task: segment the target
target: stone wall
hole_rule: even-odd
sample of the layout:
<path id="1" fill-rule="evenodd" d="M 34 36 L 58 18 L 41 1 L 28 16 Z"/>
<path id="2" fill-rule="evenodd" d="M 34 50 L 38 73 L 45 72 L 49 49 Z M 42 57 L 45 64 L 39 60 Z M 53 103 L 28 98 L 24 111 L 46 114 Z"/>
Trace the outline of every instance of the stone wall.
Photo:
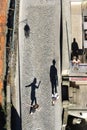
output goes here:
<path id="1" fill-rule="evenodd" d="M 70 10 L 71 12 L 70 0 L 65 1 L 67 0 L 63 0 L 62 5 L 63 19 L 63 63 L 62 61 L 63 67 L 63 71 L 68 70 L 69 70 L 69 62 L 71 54 L 71 14 Z"/>
<path id="2" fill-rule="evenodd" d="M 75 37 L 78 44 L 79 48 L 82 48 L 82 12 L 81 8 L 82 8 L 81 2 L 78 2 L 78 4 L 73 4 L 72 2 L 71 7 L 71 13 L 72 27 L 71 25 L 72 29 L 72 41 L 74 37 Z"/>

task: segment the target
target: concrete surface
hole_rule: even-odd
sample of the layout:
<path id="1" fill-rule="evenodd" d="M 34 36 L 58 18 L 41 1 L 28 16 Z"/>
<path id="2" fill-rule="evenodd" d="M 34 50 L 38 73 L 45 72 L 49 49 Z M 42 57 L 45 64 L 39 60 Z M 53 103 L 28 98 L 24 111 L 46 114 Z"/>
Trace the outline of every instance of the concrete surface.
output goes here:
<path id="1" fill-rule="evenodd" d="M 46 0 L 41 1 L 39 0 L 21 0 L 20 2 L 20 6 L 19 27 L 19 44 L 20 64 L 20 79 L 21 85 L 21 102 L 22 122 L 22 129 L 25 130 L 61 130 L 61 111 L 62 113 L 61 104 L 61 91 L 60 82 L 59 83 L 58 89 L 58 93 L 60 97 L 58 101 L 56 102 L 55 106 L 52 106 L 51 101 L 51 87 L 49 75 L 49 71 L 52 60 L 55 58 L 58 71 L 59 81 L 60 81 L 60 65 L 59 60 L 60 62 L 60 57 L 59 42 L 60 42 L 59 38 L 60 30 L 59 31 L 60 23 L 60 1 L 58 0 L 52 0 L 54 1 Z M 37 111 L 32 115 L 29 114 L 30 102 L 30 92 L 31 92 L 30 88 L 25 88 L 25 86 L 29 84 L 33 81 L 34 77 L 36 77 L 38 81 L 41 80 L 41 84 L 39 88 L 36 92 L 37 101 L 40 106 L 39 110 Z M 30 28 L 30 34 L 29 38 L 25 38 L 24 33 L 24 26 L 26 23 L 26 18 Z"/>

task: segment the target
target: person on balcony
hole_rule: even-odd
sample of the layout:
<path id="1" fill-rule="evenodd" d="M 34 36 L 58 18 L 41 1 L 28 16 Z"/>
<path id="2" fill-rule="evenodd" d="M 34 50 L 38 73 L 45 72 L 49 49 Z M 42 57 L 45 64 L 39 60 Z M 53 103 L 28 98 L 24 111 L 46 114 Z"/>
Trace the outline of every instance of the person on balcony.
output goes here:
<path id="1" fill-rule="evenodd" d="M 79 57 L 77 60 L 76 56 L 73 56 L 72 65 L 74 70 L 78 70 L 79 69 L 79 65 L 81 62 Z"/>
<path id="2" fill-rule="evenodd" d="M 73 58 L 75 55 L 78 60 L 78 56 L 79 50 L 78 43 L 77 43 L 75 38 L 73 38 L 73 41 L 71 45 L 71 60 L 73 60 Z"/>

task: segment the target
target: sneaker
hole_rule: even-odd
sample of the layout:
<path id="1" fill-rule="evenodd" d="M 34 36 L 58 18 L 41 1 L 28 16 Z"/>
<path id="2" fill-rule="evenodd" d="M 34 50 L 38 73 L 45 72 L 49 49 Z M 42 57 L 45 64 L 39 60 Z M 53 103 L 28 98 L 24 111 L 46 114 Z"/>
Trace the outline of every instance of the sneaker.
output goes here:
<path id="1" fill-rule="evenodd" d="M 55 97 L 59 96 L 58 95 L 58 93 L 55 93 Z"/>
<path id="2" fill-rule="evenodd" d="M 34 107 L 36 109 L 40 106 L 37 104 L 35 104 Z"/>
<path id="3" fill-rule="evenodd" d="M 55 104 L 54 100 L 53 102 L 52 100 L 52 106 L 56 105 Z"/>
<path id="4" fill-rule="evenodd" d="M 59 95 L 57 95 L 56 99 L 59 99 Z"/>
<path id="5" fill-rule="evenodd" d="M 52 98 L 55 97 L 54 93 L 53 95 L 52 93 Z"/>
<path id="6" fill-rule="evenodd" d="M 32 108 L 33 108 L 33 105 L 29 106 Z"/>
<path id="7" fill-rule="evenodd" d="M 33 113 L 34 112 L 30 112 L 31 116 Z"/>

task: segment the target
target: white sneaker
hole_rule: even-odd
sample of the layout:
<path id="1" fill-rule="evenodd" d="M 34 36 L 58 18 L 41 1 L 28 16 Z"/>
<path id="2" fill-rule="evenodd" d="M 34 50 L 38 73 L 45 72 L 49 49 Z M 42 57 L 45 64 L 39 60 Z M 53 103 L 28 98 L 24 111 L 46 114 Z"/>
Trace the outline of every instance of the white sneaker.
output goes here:
<path id="1" fill-rule="evenodd" d="M 55 97 L 59 96 L 58 95 L 58 93 L 55 93 Z"/>
<path id="2" fill-rule="evenodd" d="M 56 98 L 59 99 L 59 95 L 58 94 Z"/>
<path id="3" fill-rule="evenodd" d="M 33 113 L 34 112 L 29 113 L 32 115 Z"/>
<path id="4" fill-rule="evenodd" d="M 52 97 L 55 97 L 54 93 L 53 95 L 52 93 Z"/>

